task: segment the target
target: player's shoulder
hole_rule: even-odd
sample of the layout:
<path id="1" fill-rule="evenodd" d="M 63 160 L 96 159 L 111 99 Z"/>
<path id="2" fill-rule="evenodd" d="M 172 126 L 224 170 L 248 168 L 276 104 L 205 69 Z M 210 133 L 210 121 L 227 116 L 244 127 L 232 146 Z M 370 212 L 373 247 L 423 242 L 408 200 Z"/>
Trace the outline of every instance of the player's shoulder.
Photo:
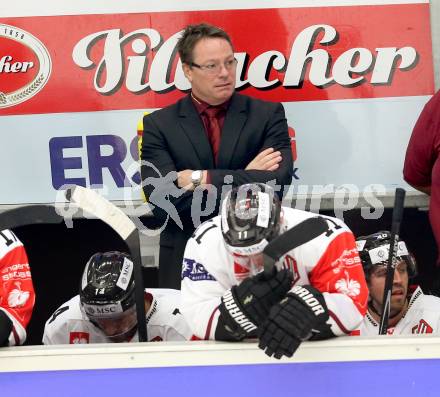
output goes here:
<path id="1" fill-rule="evenodd" d="M 18 247 L 23 247 L 23 245 L 19 238 L 10 230 L 8 229 L 4 229 L 0 231 L 0 258 L 4 257 L 5 255 L 14 249 Z"/>
<path id="2" fill-rule="evenodd" d="M 9 229 L 2 229 L 4 230 L 0 230 L 0 234 L 5 238 L 3 239 L 12 238 L 13 236 L 16 237 L 14 233 Z"/>
<path id="3" fill-rule="evenodd" d="M 292 229 L 308 219 L 319 217 L 326 221 L 327 225 L 327 229 L 325 233 L 323 232 L 306 243 L 298 247 L 298 251 L 307 252 L 308 257 L 317 259 L 325 252 L 332 252 L 336 254 L 342 252 L 350 255 L 357 254 L 354 235 L 342 220 L 333 217 L 296 209 L 283 207 L 283 223 L 284 231 Z M 309 227 L 315 227 L 313 224 Z"/>
<path id="4" fill-rule="evenodd" d="M 199 225 L 196 228 L 193 234 L 193 235 L 198 233 L 196 232 L 199 231 L 203 229 L 208 225 L 209 226 L 215 225 L 215 227 L 219 227 L 220 229 L 221 223 L 221 215 L 217 215 L 203 222 Z"/>
<path id="5" fill-rule="evenodd" d="M 326 215 L 314 213 L 309 211 L 283 206 L 282 208 L 284 217 L 286 222 L 288 223 L 289 227 L 295 226 L 305 220 L 310 218 L 314 218 L 318 217 L 322 218 L 328 222 L 330 226 L 332 225 L 336 225 L 345 229 L 348 229 L 347 225 L 341 219 L 334 217 Z"/>
<path id="6" fill-rule="evenodd" d="M 55 327 L 59 326 L 69 320 L 83 320 L 83 316 L 80 307 L 80 302 L 79 295 L 74 296 L 74 297 L 60 305 L 52 314 L 50 318 L 46 322 L 46 327 Z"/>
<path id="7" fill-rule="evenodd" d="M 217 247 L 221 246 L 222 242 L 221 219 L 220 214 L 204 222 L 197 227 L 193 233 L 190 239 L 199 249 L 203 249 L 211 251 Z"/>
<path id="8" fill-rule="evenodd" d="M 146 288 L 145 292 L 150 294 L 153 298 L 161 302 L 171 303 L 173 304 L 180 303 L 181 291 L 176 289 L 160 288 Z"/>
<path id="9" fill-rule="evenodd" d="M 294 208 L 283 206 L 282 207 L 282 211 L 283 221 L 290 227 L 292 227 L 300 223 L 306 219 L 316 216 L 317 216 L 317 214 L 309 213 L 311 212 L 301 210 Z"/>
<path id="10" fill-rule="evenodd" d="M 147 322 L 151 325 L 171 325 L 180 319 L 181 314 L 180 309 L 181 295 L 180 290 L 155 288 L 149 288 L 144 291 L 152 297 L 150 310 L 147 314 Z"/>
<path id="11" fill-rule="evenodd" d="M 193 281 L 210 280 L 215 280 L 223 270 L 225 264 L 228 260 L 228 253 L 223 239 L 220 222 L 220 216 L 217 216 L 199 226 L 188 241 L 184 254 L 182 273 L 182 278 L 187 277 Z"/>
<path id="12" fill-rule="evenodd" d="M 424 310 L 436 311 L 436 312 L 440 313 L 440 298 L 436 296 L 432 295 L 424 294 L 421 288 L 418 287 L 411 296 L 409 306 L 412 306 L 421 308 Z"/>
<path id="13" fill-rule="evenodd" d="M 431 308 L 440 314 L 440 298 L 432 295 L 423 295 L 423 300 L 425 304 L 429 305 L 430 309 Z"/>

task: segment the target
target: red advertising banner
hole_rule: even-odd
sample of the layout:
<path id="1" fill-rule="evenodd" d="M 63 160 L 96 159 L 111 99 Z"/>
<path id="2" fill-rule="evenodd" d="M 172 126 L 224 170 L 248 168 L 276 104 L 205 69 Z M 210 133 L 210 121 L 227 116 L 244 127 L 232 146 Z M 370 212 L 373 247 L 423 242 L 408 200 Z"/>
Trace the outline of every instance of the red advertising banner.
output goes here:
<path id="1" fill-rule="evenodd" d="M 256 97 L 283 102 L 430 95 L 434 90 L 429 4 L 413 4 L 238 10 L 166 12 L 101 15 L 79 15 L 39 17 L 0 18 L 0 115 L 96 111 L 107 110 L 156 108 L 166 106 L 182 96 L 189 87 L 188 81 L 184 78 L 175 46 L 181 31 L 186 24 L 204 21 L 223 27 L 231 36 L 237 61 L 237 90 Z"/>

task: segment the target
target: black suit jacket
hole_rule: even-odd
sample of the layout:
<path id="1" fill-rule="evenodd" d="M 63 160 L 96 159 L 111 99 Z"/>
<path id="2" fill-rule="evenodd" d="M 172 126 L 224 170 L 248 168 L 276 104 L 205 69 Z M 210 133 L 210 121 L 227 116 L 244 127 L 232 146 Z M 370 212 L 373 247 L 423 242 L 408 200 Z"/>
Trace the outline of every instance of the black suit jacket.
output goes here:
<path id="1" fill-rule="evenodd" d="M 235 93 L 232 97 L 226 115 L 222 131 L 217 163 L 215 164 L 211 147 L 201 119 L 189 95 L 172 105 L 144 117 L 144 127 L 141 157 L 143 163 L 141 170 L 143 181 L 153 180 L 148 178 L 158 178 L 158 170 L 162 176 L 176 176 L 168 173 L 188 169 L 209 171 L 213 187 L 203 196 L 202 206 L 207 205 L 212 208 L 212 212 L 200 210 L 200 204 L 191 208 L 193 193 L 188 191 L 177 197 L 168 195 L 169 205 L 176 209 L 183 226 L 183 230 L 169 218 L 160 240 L 161 250 L 159 262 L 159 287 L 180 288 L 181 263 L 186 242 L 198 224 L 198 220 L 203 221 L 217 214 L 222 191 L 227 176 L 232 176 L 232 185 L 236 186 L 246 183 L 276 181 L 277 185 L 285 186 L 290 184 L 292 179 L 293 165 L 288 129 L 283 106 L 278 103 L 267 102 Z M 282 153 L 282 161 L 276 171 L 244 170 L 261 150 L 271 147 Z M 170 184 L 162 183 L 157 179 L 153 184 L 146 183 L 143 188 L 146 196 L 152 203 L 170 193 Z M 162 222 L 167 222 L 167 210 L 156 206 L 153 210 L 154 215 Z M 169 272 L 174 272 L 166 282 L 162 282 Z M 196 219 L 195 226 L 192 219 Z M 230 178 L 228 183 L 231 187 Z"/>

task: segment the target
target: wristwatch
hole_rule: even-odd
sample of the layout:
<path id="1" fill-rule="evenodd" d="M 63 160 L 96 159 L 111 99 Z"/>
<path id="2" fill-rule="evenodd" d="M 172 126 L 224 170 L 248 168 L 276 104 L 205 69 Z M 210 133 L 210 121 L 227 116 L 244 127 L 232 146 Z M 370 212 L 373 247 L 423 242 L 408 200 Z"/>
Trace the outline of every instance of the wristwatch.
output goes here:
<path id="1" fill-rule="evenodd" d="M 191 181 L 193 185 L 194 188 L 198 187 L 201 183 L 203 175 L 203 172 L 200 170 L 196 170 L 192 172 L 191 177 Z"/>

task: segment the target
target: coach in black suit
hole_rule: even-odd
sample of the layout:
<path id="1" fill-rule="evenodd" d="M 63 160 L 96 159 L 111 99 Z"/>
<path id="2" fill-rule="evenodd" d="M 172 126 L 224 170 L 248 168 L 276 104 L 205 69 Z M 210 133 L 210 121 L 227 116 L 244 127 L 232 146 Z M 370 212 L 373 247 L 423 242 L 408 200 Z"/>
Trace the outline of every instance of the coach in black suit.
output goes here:
<path id="1" fill-rule="evenodd" d="M 143 187 L 146 197 L 153 205 L 153 214 L 166 225 L 160 236 L 159 287 L 180 289 L 180 276 L 184 249 L 187 241 L 199 223 L 217 214 L 221 196 L 227 192 L 229 187 L 251 182 L 268 182 L 283 186 L 289 185 L 292 179 L 293 163 L 284 109 L 281 104 L 262 101 L 235 93 L 236 63 L 230 38 L 223 30 L 208 24 L 188 25 L 177 44 L 185 75 L 191 84 L 191 93 L 176 103 L 144 117 L 144 129 L 141 155 Z M 158 173 L 165 178 L 158 180 Z"/>

